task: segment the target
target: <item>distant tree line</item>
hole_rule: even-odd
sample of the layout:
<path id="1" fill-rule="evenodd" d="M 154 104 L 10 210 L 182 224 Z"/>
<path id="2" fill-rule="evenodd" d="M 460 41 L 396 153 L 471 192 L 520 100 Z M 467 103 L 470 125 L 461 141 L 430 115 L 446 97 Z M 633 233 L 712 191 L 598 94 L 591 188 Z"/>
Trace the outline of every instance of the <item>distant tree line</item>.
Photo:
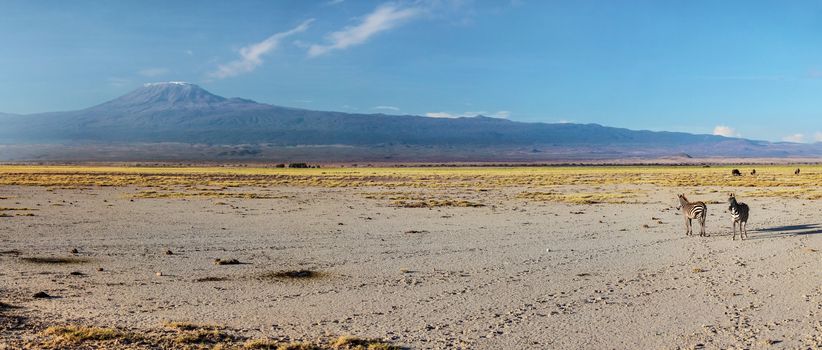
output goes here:
<path id="1" fill-rule="evenodd" d="M 281 163 L 275 165 L 276 168 L 287 168 L 285 167 L 292 168 L 320 168 L 320 165 L 310 165 L 306 163 L 302 162 L 298 163 L 291 163 L 287 164 Z"/>

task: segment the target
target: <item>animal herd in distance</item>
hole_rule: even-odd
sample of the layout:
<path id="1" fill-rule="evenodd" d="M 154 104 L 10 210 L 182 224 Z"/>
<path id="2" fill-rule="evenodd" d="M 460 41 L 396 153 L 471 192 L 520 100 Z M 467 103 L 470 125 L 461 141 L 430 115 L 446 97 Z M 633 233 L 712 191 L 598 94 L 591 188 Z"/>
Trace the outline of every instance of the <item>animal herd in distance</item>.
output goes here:
<path id="1" fill-rule="evenodd" d="M 731 173 L 734 176 L 742 176 L 742 174 L 739 169 L 733 169 Z M 800 174 L 800 170 L 798 167 L 794 172 L 795 175 L 799 175 Z M 750 173 L 752 175 L 756 175 L 756 170 L 754 169 L 752 169 Z"/>

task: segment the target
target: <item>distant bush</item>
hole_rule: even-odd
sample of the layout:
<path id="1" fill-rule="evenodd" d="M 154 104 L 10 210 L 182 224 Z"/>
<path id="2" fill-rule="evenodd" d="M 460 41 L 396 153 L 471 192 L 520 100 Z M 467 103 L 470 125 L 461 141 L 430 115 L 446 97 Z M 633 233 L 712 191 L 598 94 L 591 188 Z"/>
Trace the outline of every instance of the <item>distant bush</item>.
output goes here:
<path id="1" fill-rule="evenodd" d="M 305 163 L 291 163 L 287 166 L 290 168 L 309 168 L 309 166 Z"/>
<path id="2" fill-rule="evenodd" d="M 280 164 L 276 164 L 275 167 L 278 168 L 285 168 L 286 165 L 281 163 Z"/>

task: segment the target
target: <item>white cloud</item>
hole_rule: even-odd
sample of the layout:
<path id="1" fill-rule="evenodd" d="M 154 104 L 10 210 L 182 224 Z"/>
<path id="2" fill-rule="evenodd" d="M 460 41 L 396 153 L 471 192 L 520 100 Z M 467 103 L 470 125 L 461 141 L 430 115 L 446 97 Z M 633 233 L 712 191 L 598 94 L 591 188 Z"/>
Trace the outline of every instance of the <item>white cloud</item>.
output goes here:
<path id="1" fill-rule="evenodd" d="M 116 88 L 120 88 L 131 84 L 131 81 L 127 79 L 116 77 L 108 77 L 107 80 L 109 85 Z"/>
<path id="2" fill-rule="evenodd" d="M 805 135 L 804 135 L 800 133 L 796 133 L 798 134 L 794 134 L 783 137 L 782 140 L 787 142 L 802 143 L 803 143 L 805 139 Z"/>
<path id="3" fill-rule="evenodd" d="M 330 0 L 325 3 L 327 5 L 335 5 L 343 3 L 346 0 Z"/>
<path id="4" fill-rule="evenodd" d="M 429 112 L 425 114 L 427 117 L 436 118 L 455 118 L 460 117 L 446 112 Z"/>
<path id="5" fill-rule="evenodd" d="M 395 111 L 399 111 L 400 109 L 400 108 L 393 106 L 376 106 L 372 108 L 374 109 L 383 110 Z"/>
<path id="6" fill-rule="evenodd" d="M 817 142 L 822 142 L 822 132 L 816 132 L 814 135 L 814 141 Z"/>
<path id="7" fill-rule="evenodd" d="M 353 26 L 349 26 L 328 35 L 329 44 L 323 45 L 315 44 L 310 46 L 308 52 L 309 57 L 316 57 L 327 53 L 334 50 L 340 50 L 357 45 L 362 44 L 374 35 L 394 28 L 423 13 L 422 9 L 418 7 L 410 7 L 402 8 L 393 4 L 385 4 L 378 7 L 364 18 L 361 23 Z"/>
<path id="8" fill-rule="evenodd" d="M 470 111 L 462 113 L 436 112 L 429 112 L 424 115 L 433 118 L 451 118 L 472 117 L 483 116 L 497 118 L 506 118 L 510 117 L 511 113 L 510 111 L 503 111 L 505 110 L 491 113 L 484 111 Z"/>
<path id="9" fill-rule="evenodd" d="M 147 69 L 140 70 L 138 73 L 143 76 L 148 77 L 156 77 L 164 75 L 168 73 L 170 71 L 166 68 L 145 68 Z"/>
<path id="10" fill-rule="evenodd" d="M 742 136 L 736 131 L 736 130 L 730 127 L 721 125 L 717 125 L 713 130 L 713 135 L 717 135 L 720 136 L 737 138 Z"/>
<path id="11" fill-rule="evenodd" d="M 510 111 L 499 111 L 497 112 L 490 115 L 490 116 L 498 118 L 504 118 L 506 119 L 510 117 L 511 113 Z"/>
<path id="12" fill-rule="evenodd" d="M 307 30 L 314 19 L 308 19 L 293 29 L 283 32 L 277 33 L 260 42 L 241 48 L 239 51 L 241 58 L 226 64 L 219 65 L 217 70 L 209 74 L 210 77 L 222 79 L 239 75 L 245 73 L 251 72 L 263 63 L 261 56 L 277 48 L 282 40 L 293 35 Z"/>

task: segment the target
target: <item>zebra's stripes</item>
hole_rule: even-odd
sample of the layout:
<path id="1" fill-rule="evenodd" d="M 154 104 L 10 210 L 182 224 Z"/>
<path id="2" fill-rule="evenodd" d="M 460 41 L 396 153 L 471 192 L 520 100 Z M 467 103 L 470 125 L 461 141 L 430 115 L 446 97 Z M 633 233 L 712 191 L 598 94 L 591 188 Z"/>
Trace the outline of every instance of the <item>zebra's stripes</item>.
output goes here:
<path id="1" fill-rule="evenodd" d="M 683 193 L 678 195 L 680 205 L 679 209 L 681 209 L 685 217 L 686 231 L 686 235 L 693 235 L 692 222 L 693 219 L 697 219 L 701 225 L 700 232 L 700 236 L 706 236 L 705 227 L 705 223 L 707 215 L 707 206 L 702 202 L 689 202 Z"/>
<path id="2" fill-rule="evenodd" d="M 747 222 L 749 215 L 749 207 L 744 203 L 737 202 L 734 194 L 730 192 L 728 202 L 729 200 L 729 211 L 730 211 L 733 223 L 733 234 L 732 239 L 735 240 L 736 234 L 736 227 L 739 223 L 740 234 L 740 238 L 744 240 L 747 236 Z"/>

